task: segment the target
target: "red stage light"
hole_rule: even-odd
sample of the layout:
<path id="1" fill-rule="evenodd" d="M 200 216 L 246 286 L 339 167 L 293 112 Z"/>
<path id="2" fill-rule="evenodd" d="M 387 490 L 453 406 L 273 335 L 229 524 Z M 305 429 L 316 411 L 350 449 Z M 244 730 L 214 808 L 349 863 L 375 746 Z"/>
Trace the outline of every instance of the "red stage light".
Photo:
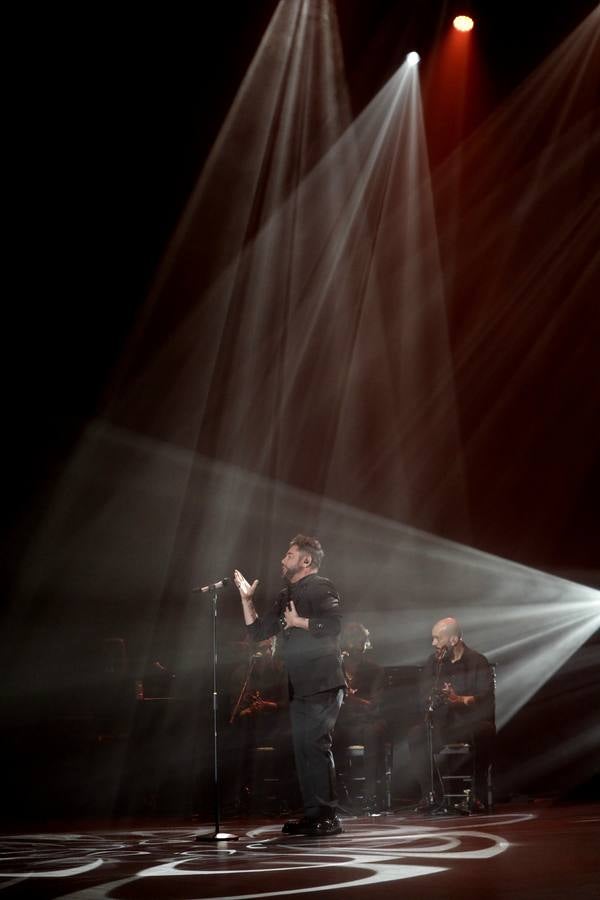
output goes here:
<path id="1" fill-rule="evenodd" d="M 463 32 L 467 32 L 473 29 L 474 25 L 474 21 L 471 17 L 463 15 L 459 15 L 454 18 L 453 23 L 454 28 L 459 31 Z"/>

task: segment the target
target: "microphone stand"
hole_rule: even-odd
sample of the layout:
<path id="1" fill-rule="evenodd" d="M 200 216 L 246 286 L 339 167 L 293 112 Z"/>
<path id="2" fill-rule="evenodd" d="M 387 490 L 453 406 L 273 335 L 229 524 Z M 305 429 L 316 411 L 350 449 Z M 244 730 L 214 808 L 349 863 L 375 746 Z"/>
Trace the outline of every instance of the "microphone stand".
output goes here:
<path id="1" fill-rule="evenodd" d="M 435 678 L 432 687 L 428 700 L 425 721 L 426 725 L 427 743 L 427 749 L 429 769 L 429 790 L 426 800 L 427 806 L 424 814 L 435 815 L 443 815 L 448 812 L 443 805 L 443 799 L 441 803 L 437 803 L 435 798 L 434 777 L 434 760 L 433 737 L 434 723 L 433 725 L 434 699 L 439 690 L 439 683 L 441 672 L 441 666 L 444 657 L 442 655 L 437 661 Z"/>
<path id="2" fill-rule="evenodd" d="M 214 833 L 197 835 L 195 840 L 199 842 L 208 841 L 218 841 L 239 840 L 238 835 L 220 831 L 220 796 L 218 754 L 218 699 L 217 676 L 217 638 L 218 588 L 213 584 L 212 589 L 213 621 L 212 635 L 213 699 L 213 724 L 214 740 L 213 745 L 214 767 Z"/>

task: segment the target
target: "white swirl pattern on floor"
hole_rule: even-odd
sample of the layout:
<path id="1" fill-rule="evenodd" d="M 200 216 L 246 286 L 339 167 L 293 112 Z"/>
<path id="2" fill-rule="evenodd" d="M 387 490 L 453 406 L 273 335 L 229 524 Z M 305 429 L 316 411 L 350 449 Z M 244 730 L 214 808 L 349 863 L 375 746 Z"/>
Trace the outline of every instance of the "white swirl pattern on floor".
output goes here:
<path id="1" fill-rule="evenodd" d="M 394 816 L 372 822 L 351 820 L 344 823 L 344 834 L 325 839 L 282 838 L 280 825 L 273 824 L 251 829 L 236 843 L 203 845 L 194 840 L 204 829 L 169 828 L 92 833 L 34 834 L 3 837 L 0 841 L 0 889 L 11 893 L 11 888 L 28 880 L 56 878 L 61 900 L 113 900 L 125 885 L 140 879 L 157 879 L 156 896 L 168 896 L 167 879 L 203 877 L 202 900 L 212 900 L 206 889 L 206 877 L 227 879 L 228 900 L 248 900 L 355 888 L 436 874 L 466 859 L 489 859 L 508 850 L 509 842 L 495 831 L 503 826 L 530 819 L 531 814 L 518 815 L 412 823 L 410 819 Z M 265 878 L 277 874 L 277 890 L 265 890 Z M 127 875 L 116 880 L 104 880 L 117 867 Z M 86 876 L 86 887 L 74 884 L 69 891 L 68 880 Z M 300 872 L 304 885 L 297 887 Z M 215 892 L 215 900 L 223 893 Z"/>

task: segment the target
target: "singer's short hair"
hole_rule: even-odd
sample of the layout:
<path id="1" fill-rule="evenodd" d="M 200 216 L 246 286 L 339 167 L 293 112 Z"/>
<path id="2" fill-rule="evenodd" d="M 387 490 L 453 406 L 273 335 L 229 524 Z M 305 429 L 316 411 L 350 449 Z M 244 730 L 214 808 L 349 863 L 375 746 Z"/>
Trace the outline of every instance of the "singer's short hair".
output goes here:
<path id="1" fill-rule="evenodd" d="M 318 570 L 322 563 L 324 556 L 324 552 L 318 539 L 314 537 L 308 536 L 301 534 L 297 534 L 290 542 L 290 547 L 297 546 L 302 554 L 305 554 L 311 557 L 312 567 Z"/>

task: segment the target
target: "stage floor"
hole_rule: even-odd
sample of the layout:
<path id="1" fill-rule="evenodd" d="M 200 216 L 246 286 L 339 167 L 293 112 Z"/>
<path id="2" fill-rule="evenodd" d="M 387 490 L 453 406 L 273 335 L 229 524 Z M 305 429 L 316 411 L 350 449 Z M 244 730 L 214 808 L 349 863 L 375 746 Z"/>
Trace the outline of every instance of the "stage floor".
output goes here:
<path id="1" fill-rule="evenodd" d="M 409 813 L 344 819 L 344 834 L 325 839 L 283 837 L 280 821 L 228 819 L 221 828 L 238 835 L 238 841 L 198 843 L 197 835 L 214 832 L 209 823 L 199 825 L 154 820 L 111 824 L 94 823 L 5 831 L 1 837 L 0 887 L 2 898 L 69 898 L 73 900 L 163 900 L 304 896 L 366 900 L 395 897 L 444 900 L 451 898 L 575 900 L 600 897 L 600 804 L 557 806 L 531 804 L 527 806 L 503 806 L 492 815 L 429 819 Z"/>

